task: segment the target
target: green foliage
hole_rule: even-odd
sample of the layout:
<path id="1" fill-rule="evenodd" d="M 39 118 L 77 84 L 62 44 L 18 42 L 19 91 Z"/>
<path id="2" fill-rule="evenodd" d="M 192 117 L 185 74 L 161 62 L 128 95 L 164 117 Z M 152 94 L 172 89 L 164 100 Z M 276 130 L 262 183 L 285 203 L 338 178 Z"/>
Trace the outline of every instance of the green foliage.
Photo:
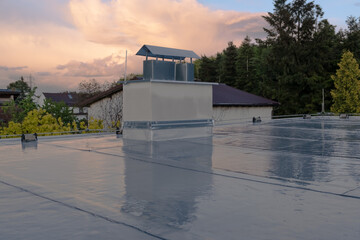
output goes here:
<path id="1" fill-rule="evenodd" d="M 359 65 L 353 55 L 350 51 L 346 51 L 343 55 L 340 63 L 338 64 L 339 68 L 336 72 L 336 75 L 330 76 L 334 80 L 335 88 L 331 92 L 334 102 L 331 108 L 332 111 L 340 113 L 360 113 L 360 72 Z"/>
<path id="2" fill-rule="evenodd" d="M 315 42 L 314 36 L 316 35 L 318 18 L 322 17 L 323 13 L 320 7 L 312 2 L 307 3 L 307 0 L 295 0 L 290 3 L 283 0 L 277 0 L 275 3 L 275 8 L 273 13 L 269 13 L 264 18 L 270 26 L 266 31 L 268 35 L 266 40 L 266 44 L 271 45 L 271 51 L 267 63 L 271 68 L 274 73 L 269 75 L 277 85 L 277 92 L 271 97 L 276 99 L 282 104 L 280 109 L 277 110 L 277 114 L 282 114 L 312 112 L 319 111 L 320 106 L 322 78 L 318 77 L 318 71 L 315 67 L 318 61 L 317 53 L 312 47 Z"/>
<path id="3" fill-rule="evenodd" d="M 221 62 L 221 70 L 222 70 L 220 74 L 220 82 L 227 84 L 227 85 L 235 87 L 236 83 L 234 81 L 237 75 L 236 63 L 238 54 L 238 51 L 236 47 L 233 43 L 234 42 L 229 42 L 227 47 L 223 52 L 223 58 Z"/>
<path id="4" fill-rule="evenodd" d="M 89 129 L 95 130 L 98 129 L 104 129 L 104 128 L 102 120 L 95 119 L 92 117 L 91 117 L 88 124 L 89 125 Z"/>
<path id="5" fill-rule="evenodd" d="M 352 52 L 357 60 L 360 61 L 360 17 L 356 18 L 352 16 L 349 16 L 346 22 L 348 29 L 345 31 L 344 36 L 344 48 Z"/>
<path id="6" fill-rule="evenodd" d="M 242 43 L 238 50 L 238 54 L 236 62 L 237 76 L 236 82 L 235 86 L 240 89 L 244 90 L 248 92 L 254 92 L 258 88 L 258 84 L 256 70 L 256 57 L 255 59 L 256 50 L 255 45 L 251 43 L 251 39 L 247 36 Z"/>
<path id="7" fill-rule="evenodd" d="M 9 135 L 27 133 L 41 133 L 58 132 L 62 132 L 69 131 L 73 128 L 71 124 L 64 124 L 61 119 L 62 118 L 57 119 L 42 109 L 35 109 L 28 112 L 21 124 L 11 121 L 10 120 L 8 127 L 4 127 L 2 131 L 0 131 L 1 135 Z M 72 123 L 76 126 L 76 122 Z"/>
<path id="8" fill-rule="evenodd" d="M 46 100 L 45 98 L 43 109 L 57 119 L 60 117 L 65 124 L 72 123 L 74 120 L 75 122 L 75 117 L 73 115 L 73 111 L 63 102 L 55 102 L 52 100 L 47 98 Z"/>
<path id="9" fill-rule="evenodd" d="M 348 17 L 348 30 L 336 32 L 335 26 L 331 25 L 326 19 L 322 19 L 323 13 L 322 8 L 313 1 L 301 0 L 274 0 L 274 12 L 269 12 L 264 18 L 268 25 L 264 30 L 267 34 L 267 38 L 263 40 L 256 39 L 256 43 L 252 43 L 250 37 L 246 37 L 238 49 L 231 41 L 223 52 L 211 57 L 204 56 L 199 60 L 198 67 L 199 78 L 203 81 L 225 83 L 245 91 L 278 101 L 281 105 L 274 110 L 275 115 L 287 114 L 321 112 L 322 88 L 325 93 L 325 111 L 331 110 L 332 98 L 330 92 L 334 87 L 334 82 L 331 76 L 335 74 L 338 63 L 344 50 L 349 49 L 356 53 L 355 57 L 360 58 L 360 18 Z"/>
<path id="10" fill-rule="evenodd" d="M 11 120 L 18 123 L 22 122 L 26 115 L 31 111 L 38 108 L 38 105 L 34 102 L 36 87 L 28 91 L 25 96 L 19 101 L 18 102 L 19 97 L 16 101 L 12 100 L 5 104 L 4 111 L 7 114 L 11 116 Z"/>
<path id="11" fill-rule="evenodd" d="M 198 78 L 199 78 L 208 82 L 218 82 L 218 78 L 216 60 L 213 56 L 209 58 L 205 56 L 204 55 L 201 59 L 196 61 L 200 63 L 198 69 L 199 74 Z"/>
<path id="12" fill-rule="evenodd" d="M 17 99 L 16 101 L 18 102 L 22 101 L 31 90 L 32 90 L 29 85 L 25 82 L 23 77 L 21 76 L 20 80 L 18 80 L 9 84 L 7 87 L 7 89 L 15 90 L 19 90 L 20 91 L 20 95 Z"/>

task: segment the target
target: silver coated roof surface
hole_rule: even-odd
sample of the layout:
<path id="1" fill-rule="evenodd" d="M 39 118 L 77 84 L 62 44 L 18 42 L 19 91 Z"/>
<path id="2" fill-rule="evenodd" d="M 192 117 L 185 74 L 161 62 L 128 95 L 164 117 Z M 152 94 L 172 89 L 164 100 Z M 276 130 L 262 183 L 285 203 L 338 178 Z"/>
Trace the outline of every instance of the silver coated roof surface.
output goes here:
<path id="1" fill-rule="evenodd" d="M 21 145 L 20 140 L 0 140 L 0 239 L 203 239 L 360 239 L 360 118 L 342 120 L 335 118 L 289 119 L 274 120 L 257 124 L 224 125 L 215 127 L 213 137 L 209 138 L 177 140 L 153 143 L 123 140 L 111 134 L 51 137 L 40 137 L 38 143 L 31 142 Z"/>

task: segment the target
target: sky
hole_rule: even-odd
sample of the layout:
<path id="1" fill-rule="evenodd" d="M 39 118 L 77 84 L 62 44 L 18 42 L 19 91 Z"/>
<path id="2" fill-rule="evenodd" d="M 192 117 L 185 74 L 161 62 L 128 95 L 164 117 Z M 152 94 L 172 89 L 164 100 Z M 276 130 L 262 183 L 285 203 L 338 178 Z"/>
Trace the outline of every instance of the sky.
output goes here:
<path id="1" fill-rule="evenodd" d="M 233 41 L 238 46 L 247 35 L 253 38 L 265 38 L 263 28 L 266 24 L 261 16 L 273 11 L 273 1 L 267 0 L 116 0 L 0 0 L 0 88 L 5 88 L 11 82 L 18 80 L 22 75 L 28 82 L 31 77 L 33 86 L 36 85 L 40 91 L 51 92 L 72 91 L 77 90 L 79 82 L 94 78 L 100 82 L 118 80 L 124 73 L 125 50 L 128 51 L 127 73 L 142 73 L 142 64 L 143 58 L 134 54 L 145 44 L 191 50 L 200 55 L 212 55 L 223 50 L 229 41 Z M 339 28 L 346 28 L 345 20 L 349 15 L 360 17 L 360 0 L 315 0 L 323 9 L 325 13 L 324 17 Z"/>

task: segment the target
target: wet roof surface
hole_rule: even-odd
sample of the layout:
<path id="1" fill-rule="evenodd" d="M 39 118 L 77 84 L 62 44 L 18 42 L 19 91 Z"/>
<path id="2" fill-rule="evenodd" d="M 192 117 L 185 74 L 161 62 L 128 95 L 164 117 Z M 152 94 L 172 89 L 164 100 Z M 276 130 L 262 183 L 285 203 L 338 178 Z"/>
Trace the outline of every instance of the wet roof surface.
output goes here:
<path id="1" fill-rule="evenodd" d="M 21 145 L 19 140 L 0 140 L 0 239 L 7 239 L 305 239 L 360 239 L 360 119 L 314 119 L 284 119 L 256 124 L 242 124 L 215 127 L 213 138 L 191 139 L 150 143 L 124 140 L 113 135 L 86 135 L 67 137 L 39 138 L 39 142 Z"/>

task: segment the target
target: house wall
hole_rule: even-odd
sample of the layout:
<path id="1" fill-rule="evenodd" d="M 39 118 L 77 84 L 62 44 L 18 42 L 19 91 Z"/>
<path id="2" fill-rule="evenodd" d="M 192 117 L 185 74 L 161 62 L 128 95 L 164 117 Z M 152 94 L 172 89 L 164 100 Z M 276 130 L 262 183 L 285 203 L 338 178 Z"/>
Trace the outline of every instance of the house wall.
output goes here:
<path id="1" fill-rule="evenodd" d="M 102 99 L 90 105 L 91 106 L 87 109 L 88 115 L 88 119 L 95 118 L 93 119 L 103 120 L 104 125 L 105 129 L 111 127 L 113 121 L 115 122 L 119 120 L 121 123 L 122 117 L 123 93 L 124 92 L 118 92 L 109 97 Z"/>
<path id="2" fill-rule="evenodd" d="M 262 120 L 267 120 L 271 119 L 273 107 L 272 106 L 258 107 L 231 106 L 228 107 L 224 106 L 214 106 L 213 109 L 213 118 L 216 124 L 217 123 L 228 123 L 243 122 L 247 122 L 252 121 L 253 116 L 254 117 L 258 117 L 260 116 Z"/>
<path id="3" fill-rule="evenodd" d="M 44 105 L 45 97 L 43 93 L 39 93 L 37 91 L 35 94 L 34 98 L 33 96 L 33 100 L 41 107 L 45 106 Z M 35 97 L 36 96 L 37 96 L 39 97 Z"/>

